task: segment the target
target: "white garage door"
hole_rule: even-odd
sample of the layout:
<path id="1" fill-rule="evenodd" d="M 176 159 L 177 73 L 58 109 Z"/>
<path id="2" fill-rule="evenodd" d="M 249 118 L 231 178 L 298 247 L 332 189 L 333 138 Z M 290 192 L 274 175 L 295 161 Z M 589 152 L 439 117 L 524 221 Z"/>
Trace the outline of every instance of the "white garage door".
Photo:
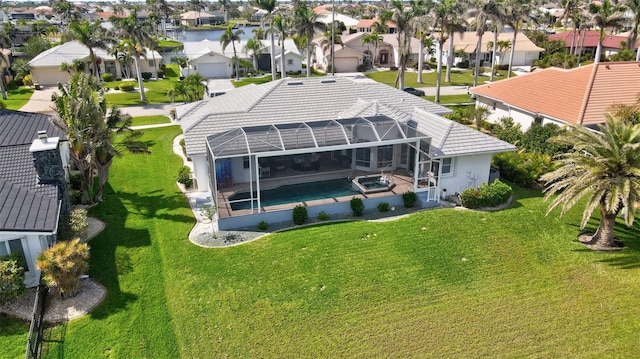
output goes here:
<path id="1" fill-rule="evenodd" d="M 59 70 L 59 67 L 33 67 L 31 73 L 32 71 L 32 78 L 34 82 L 38 82 L 42 85 L 56 85 L 59 83 L 66 83 L 70 79 L 70 75 L 68 72 Z"/>
<path id="2" fill-rule="evenodd" d="M 227 63 L 204 63 L 197 65 L 197 71 L 203 76 L 207 78 L 228 78 L 227 71 Z"/>
<path id="3" fill-rule="evenodd" d="M 359 62 L 358 58 L 354 58 L 348 57 L 350 58 L 335 58 L 336 73 L 337 72 L 356 72 Z"/>

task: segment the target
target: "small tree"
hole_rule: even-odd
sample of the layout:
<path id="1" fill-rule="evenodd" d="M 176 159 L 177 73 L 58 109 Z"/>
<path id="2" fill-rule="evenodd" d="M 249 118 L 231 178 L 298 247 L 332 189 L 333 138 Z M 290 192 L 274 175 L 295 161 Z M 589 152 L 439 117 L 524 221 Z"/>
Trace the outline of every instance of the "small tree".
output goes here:
<path id="1" fill-rule="evenodd" d="M 79 237 L 70 241 L 59 241 L 52 247 L 44 251 L 38 256 L 36 264 L 38 269 L 43 272 L 43 280 L 49 287 L 57 289 L 62 296 L 72 297 L 76 295 L 80 279 L 80 275 L 88 269 L 89 247 L 86 243 L 81 243 Z"/>
<path id="2" fill-rule="evenodd" d="M 0 304 L 6 303 L 23 294 L 25 290 L 24 279 L 24 268 L 20 264 L 18 259 L 14 256 L 5 256 L 0 258 Z"/>

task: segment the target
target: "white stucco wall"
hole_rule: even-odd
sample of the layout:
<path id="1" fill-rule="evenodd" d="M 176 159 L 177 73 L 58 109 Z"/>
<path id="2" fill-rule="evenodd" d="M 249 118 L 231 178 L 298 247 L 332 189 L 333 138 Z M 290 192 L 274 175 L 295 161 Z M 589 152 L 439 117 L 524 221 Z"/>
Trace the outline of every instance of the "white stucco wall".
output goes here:
<path id="1" fill-rule="evenodd" d="M 527 131 L 535 121 L 535 116 L 523 110 L 509 106 L 501 102 L 495 101 L 481 96 L 477 96 L 476 103 L 476 107 L 486 107 L 491 111 L 487 120 L 492 123 L 497 123 L 500 118 L 505 117 L 511 117 L 516 124 L 520 124 L 523 132 Z M 553 124 L 561 126 L 566 124 L 562 121 L 541 115 L 542 119 L 541 125 L 549 124 Z M 493 108 L 495 102 L 495 110 Z"/>
<path id="2" fill-rule="evenodd" d="M 440 179 L 440 192 L 442 196 L 451 195 L 455 193 L 459 193 L 470 187 L 476 187 L 483 183 L 488 183 L 492 154 L 483 154 L 481 155 L 462 156 L 454 158 L 453 169 L 453 174 L 450 176 L 442 176 Z"/>
<path id="3" fill-rule="evenodd" d="M 287 72 L 293 71 L 294 72 L 298 71 L 302 72 L 302 57 L 296 54 L 286 53 L 285 56 L 285 68 Z M 281 60 L 279 56 L 277 56 L 276 61 L 276 65 L 277 71 L 281 71 Z M 289 60 L 291 60 L 291 64 L 290 65 Z"/>
<path id="4" fill-rule="evenodd" d="M 208 181 L 208 166 L 206 157 L 203 153 L 202 155 L 195 155 L 190 157 L 193 161 L 193 166 L 194 178 L 196 178 L 197 185 L 196 189 L 200 191 L 207 191 L 209 186 Z"/>

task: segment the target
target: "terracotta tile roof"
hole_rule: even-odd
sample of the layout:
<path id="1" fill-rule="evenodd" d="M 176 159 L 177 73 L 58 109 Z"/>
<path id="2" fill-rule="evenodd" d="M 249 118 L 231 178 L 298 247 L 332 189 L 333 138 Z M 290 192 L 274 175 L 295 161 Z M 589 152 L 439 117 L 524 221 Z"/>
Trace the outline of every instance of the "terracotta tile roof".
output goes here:
<path id="1" fill-rule="evenodd" d="M 552 68 L 536 71 L 532 73 L 493 83 L 475 87 L 469 90 L 477 95 L 489 98 L 526 111 L 567 122 L 587 125 L 605 122 L 604 114 L 612 104 L 629 104 L 637 102 L 640 92 L 640 62 L 619 62 L 594 64 L 574 69 L 567 70 Z"/>
<path id="2" fill-rule="evenodd" d="M 358 27 L 356 28 L 371 28 L 376 21 L 378 21 L 377 17 L 372 19 L 364 19 L 360 20 L 356 26 Z M 390 21 L 387 21 L 386 24 L 389 28 L 395 28 L 396 24 Z"/>
<path id="3" fill-rule="evenodd" d="M 560 40 L 564 41 L 566 47 L 570 47 L 573 41 L 587 48 L 593 48 L 597 47 L 599 38 L 599 32 L 595 30 L 589 30 L 585 32 L 581 31 L 576 34 L 576 39 L 573 38 L 574 30 L 550 35 L 549 34 L 548 41 L 556 40 Z M 603 42 L 603 47 L 608 48 L 615 48 L 620 49 L 624 48 L 619 44 L 623 41 L 628 41 L 627 37 L 619 35 L 605 35 Z M 582 42 L 584 38 L 584 43 Z"/>

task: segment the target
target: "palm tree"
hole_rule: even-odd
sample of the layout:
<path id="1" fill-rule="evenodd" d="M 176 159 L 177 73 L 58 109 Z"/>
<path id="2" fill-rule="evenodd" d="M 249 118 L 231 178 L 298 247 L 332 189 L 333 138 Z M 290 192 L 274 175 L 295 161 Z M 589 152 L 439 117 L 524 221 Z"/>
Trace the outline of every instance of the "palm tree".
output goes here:
<path id="1" fill-rule="evenodd" d="M 448 8 L 445 25 L 449 40 L 447 64 L 445 80 L 447 83 L 451 83 L 451 73 L 454 63 L 454 34 L 456 33 L 463 34 L 467 24 L 465 19 L 461 16 L 464 12 L 464 4 L 461 2 L 453 1 Z"/>
<path id="2" fill-rule="evenodd" d="M 271 28 L 271 20 L 273 12 L 276 7 L 276 0 L 256 0 L 256 5 L 267 12 L 261 19 L 261 27 L 264 27 L 264 22 L 269 20 L 269 25 Z M 270 47 L 271 65 L 272 79 L 273 81 L 277 80 L 275 57 L 275 43 L 274 34 L 271 30 L 270 35 L 270 40 L 271 42 Z"/>
<path id="3" fill-rule="evenodd" d="M 417 83 L 423 83 L 422 75 L 424 64 L 424 50 L 427 43 L 428 36 L 431 36 L 431 31 L 430 24 L 428 20 L 425 16 L 418 16 L 413 19 L 412 24 L 412 31 L 419 42 L 418 56 Z M 433 41 L 430 41 L 429 45 L 433 45 Z M 428 51 L 432 51 L 429 48 Z"/>
<path id="4" fill-rule="evenodd" d="M 278 32 L 279 36 L 279 42 L 281 46 L 280 56 L 281 58 L 281 77 L 283 80 L 286 76 L 285 59 L 285 41 L 287 33 L 289 29 L 289 23 L 288 19 L 281 14 L 277 14 L 274 18 L 272 22 L 273 29 L 271 30 Z"/>
<path id="5" fill-rule="evenodd" d="M 480 60 L 482 56 L 482 38 L 487 29 L 487 22 L 490 21 L 495 24 L 502 13 L 501 3 L 495 0 L 477 0 L 467 15 L 475 16 L 476 30 L 476 34 L 478 37 L 476 48 L 475 68 L 474 79 L 474 86 L 478 86 L 478 80 L 480 69 Z M 498 31 L 496 30 L 495 34 L 497 35 Z"/>
<path id="6" fill-rule="evenodd" d="M 306 2 L 298 2 L 294 9 L 293 26 L 300 35 L 306 37 L 306 51 L 307 77 L 310 77 L 311 71 L 311 42 L 316 31 L 317 30 L 324 31 L 326 26 L 317 20 L 317 16 L 313 9 L 307 6 Z"/>
<path id="7" fill-rule="evenodd" d="M 626 20 L 623 13 L 623 7 L 612 3 L 611 0 L 603 0 L 601 5 L 592 2 L 589 6 L 589 12 L 592 16 L 593 22 L 599 29 L 599 40 L 594 61 L 595 63 L 599 63 L 600 61 L 602 50 L 602 43 L 604 39 L 606 29 L 608 28 L 619 29 L 623 27 Z"/>
<path id="8" fill-rule="evenodd" d="M 96 151 L 94 137 L 104 126 L 102 110 L 96 99 L 95 93 L 99 90 L 99 85 L 93 76 L 82 72 L 78 72 L 72 76 L 68 84 L 58 84 L 59 94 L 54 94 L 52 97 L 58 117 L 54 124 L 65 132 L 69 143 L 69 153 L 71 161 L 81 174 L 80 181 L 81 203 L 88 204 L 91 199 L 90 190 L 93 186 L 94 159 Z"/>
<path id="9" fill-rule="evenodd" d="M 636 62 L 637 61 L 640 61 L 640 51 L 637 51 L 636 50 L 637 41 L 638 37 L 638 32 L 640 29 L 640 0 L 626 0 L 624 4 L 628 10 L 634 14 L 633 21 L 633 25 L 629 34 L 628 43 L 628 48 L 632 51 L 636 51 Z"/>
<path id="10" fill-rule="evenodd" d="M 93 22 L 87 20 L 73 21 L 69 24 L 67 36 L 78 41 L 89 49 L 89 62 L 91 65 L 93 74 L 100 82 L 100 73 L 98 64 L 94 49 L 108 50 L 111 43 L 110 37 L 107 33 L 106 29 L 101 26 L 101 21 L 97 20 Z"/>
<path id="11" fill-rule="evenodd" d="M 247 55 L 251 50 L 252 55 L 251 55 L 253 62 L 254 71 L 258 72 L 258 57 L 262 49 L 262 43 L 259 39 L 252 38 L 248 40 L 247 41 L 244 48 L 244 51 Z"/>
<path id="12" fill-rule="evenodd" d="M 228 23 L 228 15 L 230 8 L 230 0 L 218 0 L 223 10 L 224 14 L 224 19 L 225 23 Z"/>
<path id="13" fill-rule="evenodd" d="M 442 71 L 442 64 L 443 46 L 449 37 L 449 33 L 448 31 L 451 15 L 455 10 L 456 8 L 453 0 L 443 0 L 438 3 L 436 3 L 431 15 L 432 27 L 434 30 L 435 38 L 437 46 L 437 62 L 436 85 L 435 103 L 440 103 L 440 94 Z"/>
<path id="14" fill-rule="evenodd" d="M 244 34 L 244 31 L 242 29 L 236 30 L 234 33 L 232 26 L 229 24 L 220 38 L 219 42 L 220 40 L 223 52 L 230 43 L 232 44 L 235 62 L 236 81 L 240 80 L 239 79 L 239 71 L 237 58 L 237 54 L 235 44 L 236 41 L 240 42 L 240 35 Z"/>
<path id="15" fill-rule="evenodd" d="M 507 75 L 508 79 L 511 74 L 513 61 L 515 54 L 515 49 L 517 42 L 517 36 L 519 32 L 527 22 L 533 21 L 533 9 L 530 2 L 526 0 L 512 0 L 508 5 L 505 12 L 506 16 L 506 23 L 513 29 L 513 37 Z"/>
<path id="16" fill-rule="evenodd" d="M 546 199 L 553 199 L 546 214 L 557 208 L 561 208 L 561 215 L 565 213 L 577 203 L 586 198 L 586 206 L 582 217 L 581 228 L 585 227 L 594 210 L 599 206 L 600 214 L 600 223 L 595 233 L 586 240 L 597 249 L 606 249 L 614 247 L 614 227 L 617 216 L 622 211 L 624 220 L 627 226 L 633 225 L 635 213 L 634 205 L 640 200 L 640 125 L 625 122 L 617 118 L 607 116 L 606 124 L 599 126 L 599 131 L 593 131 L 579 125 L 571 125 L 571 131 L 566 131 L 554 141 L 573 146 L 573 151 L 559 156 L 554 162 L 557 169 L 542 176 L 541 180 L 546 182 Z"/>
<path id="17" fill-rule="evenodd" d="M 88 261 L 89 257 L 89 247 L 87 243 L 81 243 L 80 239 L 77 238 L 69 241 L 59 241 L 53 246 L 43 251 L 37 258 L 36 264 L 37 268 L 43 272 L 42 280 L 50 287 L 57 289 L 62 296 L 73 297 L 78 294 L 78 288 L 81 275 L 88 269 L 89 265 Z"/>
<path id="18" fill-rule="evenodd" d="M 177 55 L 178 56 L 173 56 L 170 60 L 172 64 L 176 64 L 182 69 L 187 69 L 187 76 L 189 76 L 190 70 L 190 61 L 189 57 L 185 56 Z"/>
<path id="19" fill-rule="evenodd" d="M 112 17 L 111 20 L 117 33 L 119 38 L 124 39 L 123 42 L 129 44 L 129 49 L 132 51 L 136 68 L 138 83 L 140 91 L 140 102 L 146 102 L 146 99 L 141 71 L 140 58 L 146 56 L 146 48 L 156 48 L 156 42 L 151 35 L 152 30 L 147 22 L 138 23 L 137 18 L 137 12 L 135 8 L 127 18 L 120 18 Z"/>
<path id="20" fill-rule="evenodd" d="M 195 26 L 197 27 L 201 25 L 200 11 L 205 8 L 204 7 L 204 1 L 200 0 L 189 0 L 189 2 L 192 8 L 196 13 L 196 17 Z"/>
<path id="21" fill-rule="evenodd" d="M 207 84 L 207 78 L 198 73 L 195 73 L 185 78 L 184 82 L 187 88 L 187 91 L 191 91 L 192 95 L 191 97 L 196 101 L 201 100 L 204 93 L 208 90 Z M 203 93 L 200 92 L 203 91 Z"/>

